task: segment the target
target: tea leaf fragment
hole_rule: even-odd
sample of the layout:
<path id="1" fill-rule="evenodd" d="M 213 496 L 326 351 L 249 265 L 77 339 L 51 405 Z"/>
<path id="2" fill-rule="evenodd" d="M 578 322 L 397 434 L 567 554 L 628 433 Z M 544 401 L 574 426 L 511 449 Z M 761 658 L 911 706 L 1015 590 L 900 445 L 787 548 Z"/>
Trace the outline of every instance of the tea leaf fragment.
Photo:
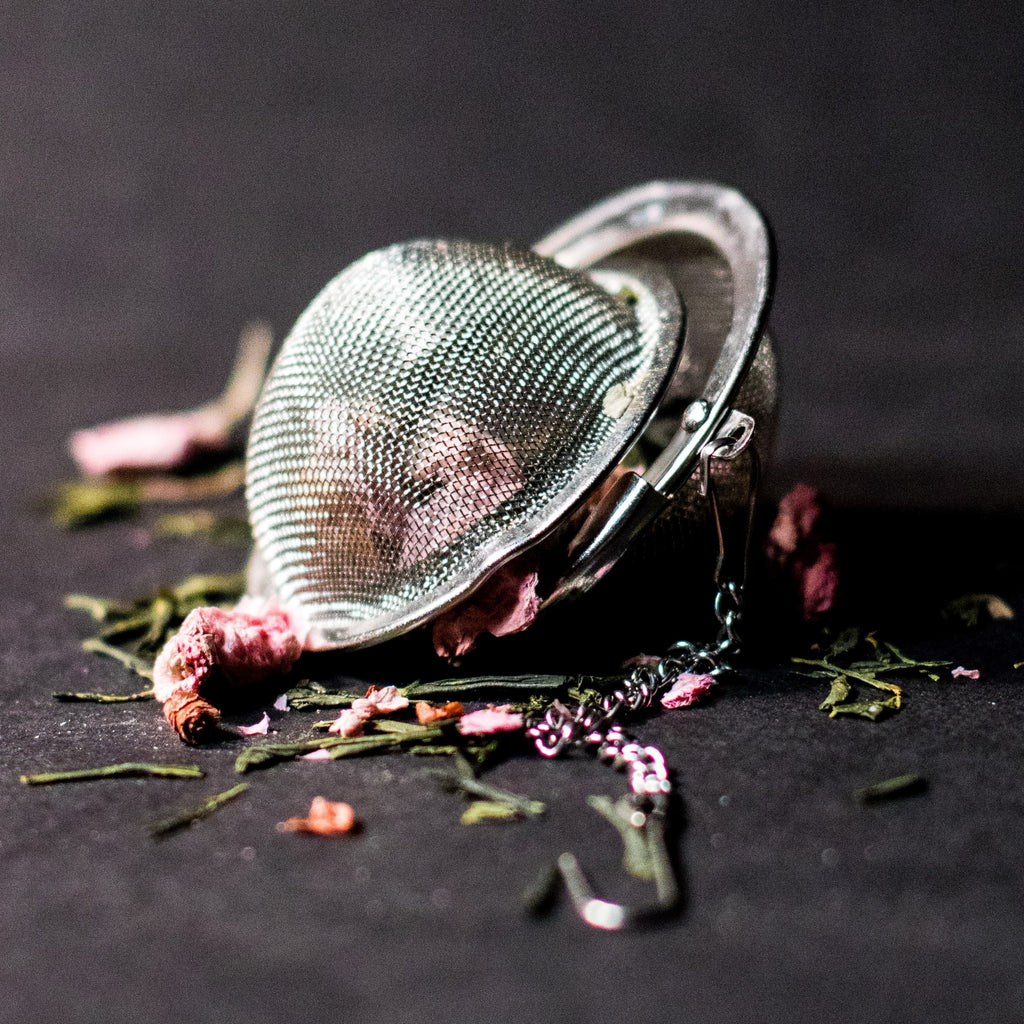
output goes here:
<path id="1" fill-rule="evenodd" d="M 188 827 L 197 822 L 209 816 L 222 806 L 238 797 L 249 788 L 249 783 L 240 783 L 223 792 L 213 795 L 206 800 L 177 814 L 157 822 L 150 826 L 151 834 L 158 837 L 163 836 Z"/>
<path id="2" fill-rule="evenodd" d="M 869 803 L 923 792 L 927 787 L 926 779 L 915 773 L 909 773 L 893 777 L 859 790 L 856 795 L 861 802 Z"/>
<path id="3" fill-rule="evenodd" d="M 140 777 L 144 776 L 191 779 L 202 778 L 205 773 L 197 766 L 168 765 L 130 762 L 92 768 L 40 773 L 20 776 L 20 782 L 29 785 L 44 785 L 67 782 L 88 781 L 116 777 Z"/>

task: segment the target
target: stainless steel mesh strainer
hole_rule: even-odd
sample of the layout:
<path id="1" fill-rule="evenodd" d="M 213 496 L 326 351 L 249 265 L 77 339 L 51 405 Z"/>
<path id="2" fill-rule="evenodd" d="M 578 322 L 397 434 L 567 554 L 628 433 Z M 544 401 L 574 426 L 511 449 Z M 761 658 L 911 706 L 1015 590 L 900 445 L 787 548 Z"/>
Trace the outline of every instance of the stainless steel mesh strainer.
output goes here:
<path id="1" fill-rule="evenodd" d="M 678 273 L 634 254 L 612 265 L 570 253 L 553 238 L 544 255 L 521 247 L 454 241 L 414 241 L 363 256 L 330 282 L 300 318 L 283 346 L 256 410 L 248 449 L 247 494 L 256 544 L 251 587 L 275 595 L 310 626 L 309 646 L 323 648 L 367 644 L 398 635 L 459 601 L 500 564 L 550 533 L 600 484 L 661 410 L 679 421 L 668 400 L 687 379 Z M 712 369 L 703 384 L 705 416 L 688 426 L 667 445 L 652 477 L 629 488 L 623 505 L 608 517 L 620 542 L 643 528 L 671 499 L 672 489 L 690 474 L 704 436 L 720 426 L 756 341 L 763 294 L 755 322 L 743 328 L 749 336 L 729 375 Z M 599 578 L 615 545 L 598 529 L 556 590 L 566 592 Z M 632 240 L 653 236 L 649 218 Z"/>

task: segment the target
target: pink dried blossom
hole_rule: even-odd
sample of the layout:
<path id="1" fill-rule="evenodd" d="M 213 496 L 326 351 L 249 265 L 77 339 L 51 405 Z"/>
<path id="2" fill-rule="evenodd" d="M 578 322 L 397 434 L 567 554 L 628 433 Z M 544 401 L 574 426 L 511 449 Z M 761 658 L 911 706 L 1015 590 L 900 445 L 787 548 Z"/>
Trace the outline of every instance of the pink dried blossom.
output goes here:
<path id="1" fill-rule="evenodd" d="M 256 723 L 238 727 L 238 731 L 244 736 L 265 735 L 268 733 L 270 720 L 268 714 L 264 712 L 261 719 Z"/>
<path id="2" fill-rule="evenodd" d="M 438 656 L 451 660 L 464 655 L 473 649 L 480 635 L 486 633 L 497 637 L 522 631 L 534 621 L 540 606 L 540 599 L 537 593 L 538 577 L 536 556 L 528 553 L 499 568 L 486 582 L 466 600 L 450 611 L 443 614 L 434 622 L 432 634 L 433 643 Z"/>
<path id="3" fill-rule="evenodd" d="M 467 735 L 487 735 L 507 731 L 515 731 L 523 728 L 524 720 L 521 714 L 511 711 L 508 705 L 499 707 L 490 704 L 487 709 L 466 713 L 459 719 L 458 726 L 460 733 Z"/>
<path id="4" fill-rule="evenodd" d="M 279 711 L 284 712 L 288 711 L 287 694 L 282 694 L 277 697 L 273 704 L 273 709 Z"/>
<path id="5" fill-rule="evenodd" d="M 387 714 L 409 707 L 409 700 L 401 694 L 396 686 L 389 685 L 384 687 L 370 686 L 364 698 L 358 698 L 352 702 L 351 710 L 366 718 L 377 715 Z"/>
<path id="6" fill-rule="evenodd" d="M 200 407 L 176 413 L 146 415 L 108 423 L 75 433 L 70 440 L 71 452 L 83 473 L 93 475 L 104 475 L 120 471 L 163 471 L 181 468 L 202 453 L 224 451 L 228 446 L 233 429 L 251 410 L 261 386 L 272 341 L 271 331 L 265 324 L 253 323 L 243 328 L 234 365 L 226 389 L 220 397 Z"/>
<path id="7" fill-rule="evenodd" d="M 175 691 L 184 690 L 198 693 L 213 677 L 234 687 L 241 687 L 262 682 L 288 672 L 301 653 L 302 643 L 288 614 L 272 605 L 259 606 L 251 602 L 243 602 L 235 610 L 229 611 L 215 607 L 200 607 L 189 613 L 176 635 L 169 640 L 157 658 L 154 668 L 154 687 L 156 699 L 164 701 Z"/>
<path id="8" fill-rule="evenodd" d="M 284 832 L 294 831 L 325 835 L 331 835 L 351 832 L 355 828 L 356 820 L 352 807 L 346 803 L 329 801 L 318 795 L 313 800 L 306 818 L 294 817 L 278 824 L 278 830 Z"/>
<path id="9" fill-rule="evenodd" d="M 680 673 L 674 680 L 672 686 L 661 698 L 661 705 L 667 709 L 673 709 L 690 706 L 696 703 L 709 692 L 715 681 L 714 677 L 708 674 Z"/>
<path id="10" fill-rule="evenodd" d="M 951 674 L 953 678 L 969 678 L 973 680 L 977 680 L 980 679 L 980 670 L 976 669 L 968 669 L 962 666 L 958 666 L 952 670 Z"/>
<path id="11" fill-rule="evenodd" d="M 72 454 L 82 472 L 91 475 L 105 475 L 119 471 L 145 471 L 174 469 L 185 465 L 200 453 L 223 450 L 228 446 L 229 434 L 222 417 L 205 409 L 162 415 L 149 415 L 109 423 L 73 433 L 70 444 Z"/>
<path id="12" fill-rule="evenodd" d="M 362 734 L 365 721 L 371 716 L 367 714 L 362 714 L 356 710 L 349 708 L 341 711 L 337 719 L 331 725 L 328 731 L 346 737 L 354 737 Z"/>
<path id="13" fill-rule="evenodd" d="M 801 617 L 807 622 L 817 621 L 832 609 L 838 597 L 839 581 L 837 546 L 828 535 L 821 499 L 817 490 L 805 484 L 799 484 L 781 499 L 777 516 L 770 531 L 766 552 L 767 563 L 776 575 L 788 580 L 795 593 Z"/>

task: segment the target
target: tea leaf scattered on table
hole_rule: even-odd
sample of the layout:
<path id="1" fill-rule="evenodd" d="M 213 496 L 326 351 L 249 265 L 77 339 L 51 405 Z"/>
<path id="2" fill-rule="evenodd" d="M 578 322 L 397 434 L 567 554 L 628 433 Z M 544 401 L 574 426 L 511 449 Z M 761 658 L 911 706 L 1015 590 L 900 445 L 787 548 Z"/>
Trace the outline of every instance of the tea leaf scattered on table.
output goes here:
<path id="1" fill-rule="evenodd" d="M 29 785 L 44 785 L 67 782 L 88 781 L 116 777 L 137 777 L 144 776 L 195 779 L 204 777 L 204 772 L 196 766 L 167 765 L 131 762 L 92 768 L 22 775 L 19 781 Z"/>
<path id="2" fill-rule="evenodd" d="M 629 820 L 635 809 L 626 796 L 615 801 L 609 796 L 593 795 L 587 797 L 587 803 L 617 829 L 622 839 L 624 848 L 622 864 L 624 870 L 640 880 L 649 881 L 655 878 L 656 870 L 651 854 L 646 832 L 634 826 Z"/>
<path id="3" fill-rule="evenodd" d="M 460 823 L 464 825 L 472 825 L 485 823 L 506 822 L 515 820 L 521 816 L 519 811 L 512 805 L 502 802 L 497 802 L 486 800 L 479 800 L 471 803 L 463 812 L 460 818 Z"/>
<path id="4" fill-rule="evenodd" d="M 108 694 L 93 692 L 59 692 L 52 695 L 57 701 L 66 702 L 118 703 L 155 700 L 153 689 L 130 694 Z"/>
<path id="5" fill-rule="evenodd" d="M 830 692 L 826 698 L 819 706 L 819 710 L 828 710 L 833 707 L 846 701 L 851 692 L 851 686 L 846 682 L 845 677 L 839 676 L 832 681 Z"/>
<path id="6" fill-rule="evenodd" d="M 211 797 L 199 804 L 184 811 L 155 823 L 150 828 L 150 832 L 155 836 L 163 836 L 190 826 L 196 822 L 206 818 L 222 806 L 239 796 L 249 788 L 249 783 L 241 783 L 229 789 Z"/>
<path id="7" fill-rule="evenodd" d="M 841 714 L 847 714 L 865 718 L 873 721 L 877 720 L 889 711 L 896 710 L 900 707 L 900 699 L 898 695 L 892 697 L 870 701 L 859 701 L 833 705 L 829 710 L 830 717 L 835 717 Z"/>
<path id="8" fill-rule="evenodd" d="M 88 652 L 101 654 L 116 660 L 139 675 L 149 680 L 153 679 L 153 661 L 123 650 L 104 641 L 96 636 L 82 641 L 82 649 Z"/>
<path id="9" fill-rule="evenodd" d="M 925 779 L 916 773 L 909 773 L 904 775 L 893 777 L 859 790 L 856 795 L 861 802 L 875 802 L 887 799 L 920 793 L 928 787 Z"/>

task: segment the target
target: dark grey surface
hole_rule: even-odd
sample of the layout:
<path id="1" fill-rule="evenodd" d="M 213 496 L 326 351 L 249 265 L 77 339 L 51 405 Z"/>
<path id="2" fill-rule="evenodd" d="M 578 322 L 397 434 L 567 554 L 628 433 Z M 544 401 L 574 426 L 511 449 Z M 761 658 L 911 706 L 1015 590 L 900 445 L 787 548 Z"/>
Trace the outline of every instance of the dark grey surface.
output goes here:
<path id="1" fill-rule="evenodd" d="M 13 1021 L 353 1019 L 996 1021 L 1021 1020 L 1021 713 L 1017 703 L 1024 644 L 1016 622 L 955 635 L 933 615 L 946 596 L 993 587 L 1024 613 L 1017 521 L 1021 498 L 1021 19 L 1013 4 L 833 8 L 721 2 L 713 5 L 258 5 L 6 4 L 0 14 L 0 363 L 5 554 L 0 742 L 0 1016 Z M 740 188 L 763 206 L 778 236 L 779 273 L 773 317 L 786 381 L 774 490 L 799 477 L 826 487 L 841 509 L 853 617 L 888 625 L 893 638 L 983 670 L 981 682 L 913 683 L 905 711 L 884 724 L 831 721 L 817 711 L 818 689 L 787 677 L 771 653 L 703 710 L 651 719 L 641 734 L 663 745 L 683 791 L 686 825 L 674 842 L 687 883 L 687 910 L 676 925 L 631 937 L 589 934 L 563 910 L 541 923 L 521 918 L 518 891 L 565 845 L 582 850 L 606 884 L 616 884 L 614 839 L 581 798 L 617 786 L 594 764 L 509 760 L 495 781 L 552 802 L 549 819 L 505 827 L 459 828 L 459 803 L 422 774 L 424 764 L 392 758 L 286 766 L 254 777 L 250 794 L 190 832 L 156 845 L 144 831 L 150 820 L 232 782 L 230 750 L 185 751 L 149 705 L 103 708 L 52 703 L 52 690 L 131 686 L 121 669 L 77 650 L 88 625 L 59 607 L 71 589 L 130 596 L 193 570 L 234 567 L 238 554 L 167 542 L 140 548 L 132 523 L 67 536 L 48 525 L 34 498 L 72 470 L 62 448 L 69 430 L 117 415 L 194 404 L 220 389 L 240 323 L 258 313 L 283 332 L 324 282 L 362 251 L 404 238 L 433 235 L 530 241 L 604 194 L 657 177 L 711 178 Z M 16 783 L 21 771 L 141 758 L 201 762 L 211 773 L 204 783 L 118 781 L 34 791 Z M 275 834 L 273 825 L 319 793 L 351 800 L 367 823 L 362 837 L 337 844 Z M 855 787 L 910 768 L 930 778 L 926 795 L 869 809 L 852 801 Z"/>

